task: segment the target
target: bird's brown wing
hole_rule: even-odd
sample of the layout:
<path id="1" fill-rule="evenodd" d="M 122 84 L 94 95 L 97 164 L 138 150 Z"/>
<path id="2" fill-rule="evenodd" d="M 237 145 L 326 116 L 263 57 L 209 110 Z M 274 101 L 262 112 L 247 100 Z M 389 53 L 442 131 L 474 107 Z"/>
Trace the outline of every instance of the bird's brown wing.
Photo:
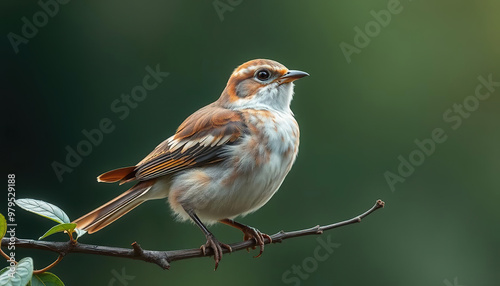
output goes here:
<path id="1" fill-rule="evenodd" d="M 243 121 L 240 113 L 211 104 L 199 110 L 186 119 L 179 127 L 175 135 L 162 142 L 147 156 L 135 166 L 122 168 L 110 171 L 103 174 L 98 177 L 98 181 L 103 182 L 120 182 L 120 184 L 131 181 L 136 180 L 144 181 L 190 168 L 218 162 L 224 159 L 223 148 L 226 145 L 235 143 L 243 134 L 247 132 L 247 127 Z"/>
<path id="2" fill-rule="evenodd" d="M 175 135 L 169 138 L 157 146 L 151 153 L 138 163 L 135 169 L 135 178 L 139 180 L 147 180 L 161 176 L 174 173 L 188 168 L 195 167 L 218 162 L 224 159 L 223 147 L 228 144 L 233 144 L 245 133 L 247 128 L 240 113 L 219 107 L 212 104 L 205 107 L 199 110 L 186 119 L 179 127 Z"/>

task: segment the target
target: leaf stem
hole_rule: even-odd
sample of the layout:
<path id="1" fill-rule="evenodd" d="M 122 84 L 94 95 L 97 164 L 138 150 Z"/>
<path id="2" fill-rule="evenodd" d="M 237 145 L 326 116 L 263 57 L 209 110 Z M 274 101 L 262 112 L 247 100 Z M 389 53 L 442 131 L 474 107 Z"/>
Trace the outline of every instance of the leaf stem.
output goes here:
<path id="1" fill-rule="evenodd" d="M 9 256 L 0 248 L 0 253 L 3 257 L 7 259 L 7 261 L 11 261 L 11 257 Z M 14 261 L 17 265 L 17 261 L 14 260 Z"/>
<path id="2" fill-rule="evenodd" d="M 55 261 L 46 267 L 40 270 L 35 270 L 34 269 L 33 274 L 40 274 L 45 272 L 49 270 L 55 266 L 63 259 L 64 255 L 62 254 L 60 254 L 56 261 Z"/>

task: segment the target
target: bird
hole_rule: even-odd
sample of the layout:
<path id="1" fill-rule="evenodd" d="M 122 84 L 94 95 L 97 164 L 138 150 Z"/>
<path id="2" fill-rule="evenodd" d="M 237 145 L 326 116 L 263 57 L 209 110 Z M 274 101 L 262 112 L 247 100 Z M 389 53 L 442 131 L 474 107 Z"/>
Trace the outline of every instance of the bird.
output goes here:
<path id="1" fill-rule="evenodd" d="M 243 231 L 244 240 L 254 239 L 260 250 L 259 257 L 264 251 L 265 238 L 272 242 L 271 237 L 250 226 L 238 222 L 233 219 L 254 212 L 267 203 L 279 188 L 296 160 L 299 144 L 299 126 L 290 107 L 294 92 L 294 81 L 310 74 L 297 70 L 290 70 L 280 63 L 270 59 L 254 59 L 239 65 L 232 73 L 219 98 L 214 102 L 196 111 L 181 124 L 173 135 L 161 143 L 136 165 L 112 170 L 97 177 L 98 182 L 119 183 L 137 182 L 134 186 L 107 203 L 74 221 L 76 227 L 90 234 L 97 232 L 148 200 L 166 199 L 178 220 L 194 222 L 204 234 L 207 241 L 200 248 L 205 256 L 208 248 L 213 250 L 216 271 L 223 254 L 223 248 L 232 251 L 230 245 L 220 242 L 206 227 L 218 223 L 222 223 Z"/>

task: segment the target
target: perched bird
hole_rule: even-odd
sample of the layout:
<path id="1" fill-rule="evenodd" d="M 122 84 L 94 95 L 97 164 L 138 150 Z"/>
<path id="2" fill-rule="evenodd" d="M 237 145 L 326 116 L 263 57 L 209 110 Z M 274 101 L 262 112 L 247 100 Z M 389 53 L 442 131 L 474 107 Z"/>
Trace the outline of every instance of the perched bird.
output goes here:
<path id="1" fill-rule="evenodd" d="M 110 183 L 117 182 L 122 183 L 137 181 L 137 184 L 113 200 L 74 221 L 78 228 L 93 233 L 105 227 L 147 200 L 168 198 L 169 205 L 181 221 L 192 220 L 203 232 L 208 242 L 200 247 L 205 255 L 207 248 L 213 248 L 216 270 L 223 253 L 222 247 L 232 251 L 229 245 L 219 242 L 205 226 L 219 222 L 235 227 L 244 233 L 244 240 L 254 239 L 260 247 L 259 257 L 264 249 L 264 241 L 271 238 L 256 229 L 233 220 L 236 216 L 252 213 L 264 205 L 279 188 L 293 164 L 298 153 L 299 141 L 299 127 L 290 108 L 293 95 L 293 81 L 309 75 L 303 71 L 289 70 L 278 62 L 265 59 L 257 59 L 244 63 L 235 69 L 219 99 L 195 112 L 180 125 L 175 134 L 158 145 L 152 152 L 136 165 L 106 172 L 98 177 L 98 181 Z"/>

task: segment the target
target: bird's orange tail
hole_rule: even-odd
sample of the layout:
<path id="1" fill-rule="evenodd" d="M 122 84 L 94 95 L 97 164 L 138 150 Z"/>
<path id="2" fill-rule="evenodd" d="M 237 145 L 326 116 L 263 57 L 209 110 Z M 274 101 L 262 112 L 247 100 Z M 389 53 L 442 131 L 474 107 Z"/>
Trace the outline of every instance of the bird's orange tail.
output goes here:
<path id="1" fill-rule="evenodd" d="M 110 171 L 107 172 L 97 177 L 98 182 L 101 182 L 112 183 L 120 181 L 120 185 L 127 182 L 131 181 L 135 179 L 135 166 L 130 166 L 132 167 L 126 167 L 117 169 Z"/>

